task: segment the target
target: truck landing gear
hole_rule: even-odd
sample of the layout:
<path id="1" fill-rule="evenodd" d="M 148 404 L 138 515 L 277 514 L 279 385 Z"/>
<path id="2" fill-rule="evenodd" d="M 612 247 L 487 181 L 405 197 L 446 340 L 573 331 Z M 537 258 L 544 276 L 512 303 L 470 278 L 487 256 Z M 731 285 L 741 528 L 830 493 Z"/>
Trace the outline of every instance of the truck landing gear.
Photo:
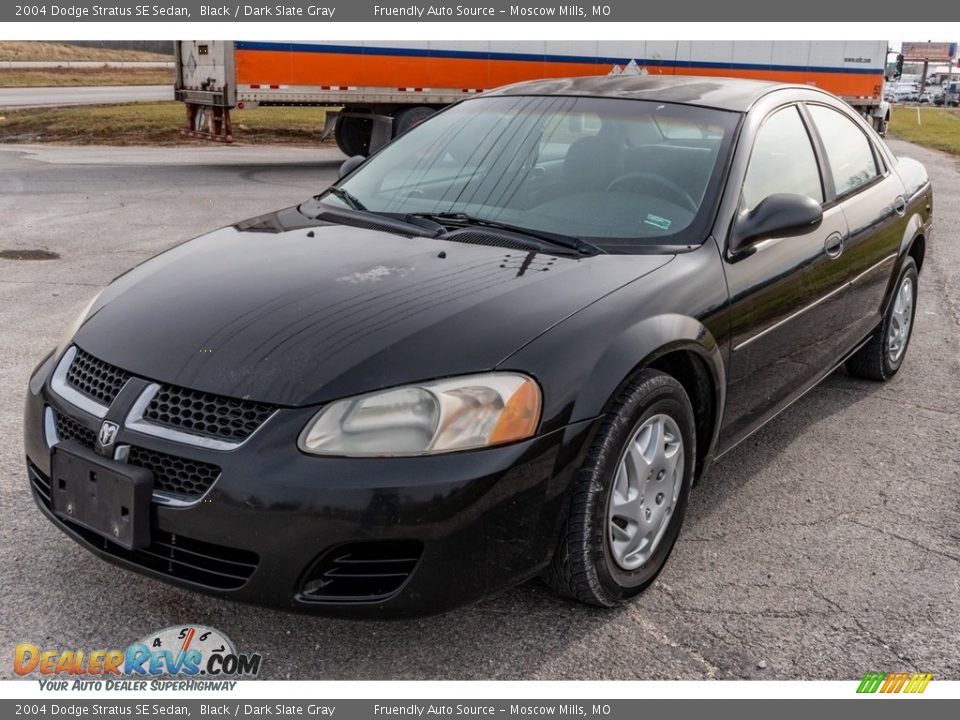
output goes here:
<path id="1" fill-rule="evenodd" d="M 188 103 L 185 105 L 187 113 L 187 122 L 185 127 L 181 129 L 181 133 L 188 136 L 228 143 L 233 141 L 229 108 Z"/>

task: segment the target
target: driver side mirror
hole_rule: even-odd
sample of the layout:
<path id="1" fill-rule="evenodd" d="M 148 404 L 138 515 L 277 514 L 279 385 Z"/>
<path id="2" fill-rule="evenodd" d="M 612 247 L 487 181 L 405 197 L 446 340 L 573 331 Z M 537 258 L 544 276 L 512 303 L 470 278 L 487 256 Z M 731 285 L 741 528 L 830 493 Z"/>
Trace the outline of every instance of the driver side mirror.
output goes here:
<path id="1" fill-rule="evenodd" d="M 728 248 L 731 254 L 739 252 L 748 246 L 769 238 L 797 236 L 814 230 L 822 223 L 823 213 L 820 204 L 811 198 L 799 194 L 777 193 L 769 196 L 759 203 L 756 208 L 740 215 L 735 221 Z"/>
<path id="2" fill-rule="evenodd" d="M 339 178 L 341 179 L 352 172 L 367 159 L 366 157 L 361 155 L 355 155 L 344 161 L 340 167 L 339 174 Z"/>

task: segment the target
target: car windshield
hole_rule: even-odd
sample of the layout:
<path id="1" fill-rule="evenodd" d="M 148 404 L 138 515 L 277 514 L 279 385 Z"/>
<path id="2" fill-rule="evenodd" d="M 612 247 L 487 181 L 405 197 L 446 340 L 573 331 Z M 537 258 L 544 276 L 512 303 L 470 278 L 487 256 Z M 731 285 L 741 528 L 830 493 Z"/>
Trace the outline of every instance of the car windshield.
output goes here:
<path id="1" fill-rule="evenodd" d="M 321 201 L 341 208 L 359 202 L 363 210 L 400 216 L 450 214 L 547 233 L 576 237 L 612 252 L 626 252 L 643 245 L 700 244 L 711 216 L 739 114 L 686 105 L 622 99 L 555 96 L 497 96 L 467 100 L 429 119 L 377 153 L 338 186 L 347 193 L 325 194 Z"/>

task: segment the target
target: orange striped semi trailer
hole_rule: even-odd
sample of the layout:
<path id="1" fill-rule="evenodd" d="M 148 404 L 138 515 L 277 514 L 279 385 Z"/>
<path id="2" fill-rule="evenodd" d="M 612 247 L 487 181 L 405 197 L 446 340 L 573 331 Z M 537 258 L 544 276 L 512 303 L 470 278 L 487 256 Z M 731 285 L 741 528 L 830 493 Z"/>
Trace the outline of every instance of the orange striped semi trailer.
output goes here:
<path id="1" fill-rule="evenodd" d="M 333 131 L 338 145 L 347 155 L 364 155 L 446 105 L 500 85 L 538 78 L 635 73 L 744 77 L 816 85 L 845 99 L 883 130 L 888 111 L 882 100 L 887 58 L 887 41 L 490 41 L 316 42 L 178 41 L 176 97 L 187 105 L 187 133 L 230 142 L 230 110 L 251 110 L 261 105 L 328 106 L 326 133 Z"/>

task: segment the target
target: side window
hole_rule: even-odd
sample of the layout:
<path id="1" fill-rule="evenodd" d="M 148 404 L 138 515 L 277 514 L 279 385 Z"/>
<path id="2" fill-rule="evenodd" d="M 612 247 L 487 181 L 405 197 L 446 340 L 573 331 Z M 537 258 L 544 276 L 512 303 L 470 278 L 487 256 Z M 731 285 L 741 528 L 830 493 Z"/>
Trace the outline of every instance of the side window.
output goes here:
<path id="1" fill-rule="evenodd" d="M 766 120 L 757 134 L 742 191 L 743 209 L 752 210 L 764 199 L 772 194 L 789 193 L 804 195 L 822 203 L 824 199 L 820 175 L 812 144 L 797 108 L 789 107 L 773 114 Z"/>
<path id="2" fill-rule="evenodd" d="M 842 195 L 867 183 L 879 174 L 874 155 L 867 137 L 851 120 L 835 110 L 824 106 L 810 105 L 808 109 L 820 135 L 830 165 L 837 196 Z"/>

